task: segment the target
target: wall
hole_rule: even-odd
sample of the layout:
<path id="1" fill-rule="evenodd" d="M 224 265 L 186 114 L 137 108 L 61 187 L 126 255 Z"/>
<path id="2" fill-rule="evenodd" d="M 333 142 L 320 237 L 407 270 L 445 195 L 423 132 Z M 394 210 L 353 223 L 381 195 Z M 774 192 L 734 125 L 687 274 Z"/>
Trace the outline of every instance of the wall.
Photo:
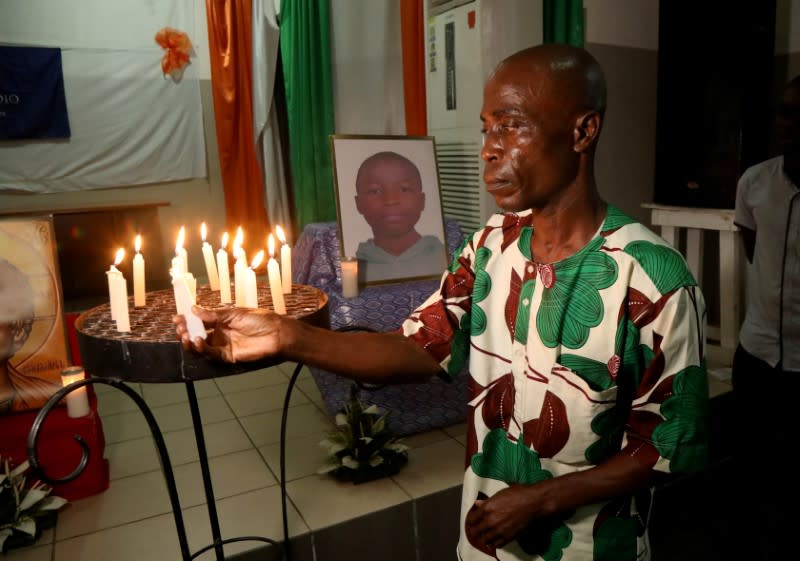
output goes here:
<path id="1" fill-rule="evenodd" d="M 199 226 L 201 221 L 206 221 L 212 234 L 218 235 L 225 223 L 224 200 L 220 175 L 208 58 L 208 48 L 204 2 L 194 2 L 194 27 L 186 30 L 194 44 L 196 55 L 191 62 L 199 74 L 208 167 L 207 177 L 189 180 L 132 187 L 123 187 L 77 192 L 45 194 L 13 194 L 0 192 L 0 211 L 41 211 L 120 204 L 139 204 L 165 202 L 170 204 L 159 209 L 164 255 L 163 266 L 168 269 L 180 225 L 186 225 L 189 236 L 194 235 L 196 242 L 195 248 L 199 248 Z M 62 30 L 41 1 L 23 4 L 14 0 L 0 0 L 0 10 L 28 10 L 15 12 L 13 16 L 25 20 L 40 21 L 42 25 L 53 25 L 53 37 L 57 40 Z M 201 251 L 190 251 L 190 268 L 196 272 L 205 271 Z M 152 16 L 152 8 L 142 4 L 143 20 Z M 0 37 L 0 41 L 12 39 Z M 60 46 L 58 41 L 51 46 Z M 128 2 L 127 8 L 134 9 Z"/>
<path id="2" fill-rule="evenodd" d="M 649 213 L 640 205 L 653 201 L 654 183 L 657 65 L 658 53 L 658 0 L 584 0 L 585 26 L 585 47 L 599 62 L 605 70 L 608 89 L 608 107 L 596 159 L 596 175 L 601 195 L 611 204 L 644 223 L 649 224 Z"/>

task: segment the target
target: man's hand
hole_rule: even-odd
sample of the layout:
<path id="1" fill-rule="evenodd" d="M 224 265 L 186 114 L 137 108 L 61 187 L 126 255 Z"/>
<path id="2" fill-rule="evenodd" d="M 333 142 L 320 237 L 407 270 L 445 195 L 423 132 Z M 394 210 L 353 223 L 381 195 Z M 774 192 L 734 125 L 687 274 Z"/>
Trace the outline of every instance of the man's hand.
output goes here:
<path id="1" fill-rule="evenodd" d="M 490 498 L 476 500 L 473 506 L 468 513 L 465 522 L 466 532 L 475 545 L 484 549 L 492 550 L 501 548 L 516 538 L 531 522 L 535 517 L 544 516 L 545 512 L 532 512 L 532 505 L 530 496 L 533 486 L 528 486 L 516 484 L 500 491 Z"/>
<path id="2" fill-rule="evenodd" d="M 280 349 L 280 316 L 264 309 L 253 309 L 231 308 L 223 310 L 209 310 L 194 305 L 193 311 L 211 331 L 205 340 L 198 338 L 190 339 L 184 316 L 179 314 L 172 319 L 176 326 L 176 332 L 184 349 L 189 350 L 227 362 L 251 361 L 276 355 Z"/>

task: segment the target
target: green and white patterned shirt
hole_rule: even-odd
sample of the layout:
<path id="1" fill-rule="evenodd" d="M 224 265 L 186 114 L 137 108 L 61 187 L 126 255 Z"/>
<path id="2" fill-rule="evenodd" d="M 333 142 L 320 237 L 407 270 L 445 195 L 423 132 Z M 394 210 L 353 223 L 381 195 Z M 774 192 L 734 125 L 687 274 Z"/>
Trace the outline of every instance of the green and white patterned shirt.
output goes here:
<path id="1" fill-rule="evenodd" d="M 621 451 L 662 472 L 692 472 L 706 466 L 708 385 L 704 361 L 705 302 L 682 256 L 654 233 L 610 205 L 605 220 L 594 238 L 573 256 L 548 265 L 533 262 L 530 243 L 534 234 L 530 211 L 495 215 L 461 247 L 437 291 L 403 323 L 402 332 L 428 350 L 453 377 L 469 362 L 470 385 L 466 462 L 461 512 L 460 558 L 464 560 L 648 560 L 646 532 L 651 492 L 582 507 L 548 524 L 533 524 L 503 549 L 488 550 L 464 530 L 464 518 L 476 499 L 491 496 L 512 483 L 529 484 L 592 467 Z"/>

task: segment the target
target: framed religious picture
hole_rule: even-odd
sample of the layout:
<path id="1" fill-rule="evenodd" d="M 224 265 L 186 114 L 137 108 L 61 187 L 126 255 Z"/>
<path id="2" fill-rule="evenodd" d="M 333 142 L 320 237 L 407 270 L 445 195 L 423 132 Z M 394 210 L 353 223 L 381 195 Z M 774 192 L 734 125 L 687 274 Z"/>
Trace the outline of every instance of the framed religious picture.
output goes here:
<path id="1" fill-rule="evenodd" d="M 0 219 L 0 415 L 40 408 L 61 386 L 60 372 L 69 364 L 63 314 L 63 301 L 55 252 L 54 228 L 51 217 Z"/>
<path id="2" fill-rule="evenodd" d="M 409 136 L 332 135 L 330 139 L 334 165 L 339 233 L 342 260 L 358 259 L 358 280 L 363 284 L 389 283 L 413 279 L 438 278 L 447 267 L 447 253 L 438 172 L 433 137 Z"/>

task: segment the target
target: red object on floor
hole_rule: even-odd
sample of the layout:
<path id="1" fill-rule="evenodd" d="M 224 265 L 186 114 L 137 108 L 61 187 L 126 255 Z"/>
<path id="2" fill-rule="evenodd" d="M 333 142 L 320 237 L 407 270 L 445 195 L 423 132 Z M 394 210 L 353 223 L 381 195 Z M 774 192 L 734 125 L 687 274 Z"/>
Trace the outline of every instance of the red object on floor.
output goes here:
<path id="1" fill-rule="evenodd" d="M 79 435 L 89 447 L 89 458 L 85 470 L 74 481 L 54 486 L 53 494 L 73 501 L 102 492 L 109 487 L 109 463 L 104 457 L 105 440 L 101 420 L 97 412 L 97 398 L 90 384 L 87 390 L 90 403 L 90 414 L 81 418 L 68 418 L 66 405 L 59 405 L 50 412 L 40 430 L 37 448 L 39 462 L 45 474 L 52 478 L 61 478 L 71 473 L 79 464 L 83 451 L 73 436 Z M 34 410 L 0 417 L 0 456 L 4 459 L 8 458 L 14 466 L 28 460 L 27 443 L 30 430 L 39 411 Z M 70 347 L 72 365 L 81 365 L 74 323 L 79 313 L 65 314 L 65 321 Z"/>
<path id="2" fill-rule="evenodd" d="M 46 418 L 40 430 L 37 446 L 39 462 L 45 474 L 52 478 L 60 478 L 69 474 L 78 466 L 82 453 L 81 446 L 73 439 L 74 434 L 80 436 L 89 447 L 89 459 L 85 470 L 74 481 L 54 486 L 53 494 L 73 501 L 99 493 L 107 489 L 109 484 L 109 469 L 108 462 L 104 457 L 105 440 L 101 422 L 97 410 L 97 401 L 94 393 L 89 391 L 91 414 L 81 418 L 68 418 L 66 407 L 62 405 L 54 408 Z M 12 464 L 17 465 L 27 460 L 27 440 L 32 425 L 39 411 L 33 411 L 0 417 L 0 457 L 10 459 Z"/>

